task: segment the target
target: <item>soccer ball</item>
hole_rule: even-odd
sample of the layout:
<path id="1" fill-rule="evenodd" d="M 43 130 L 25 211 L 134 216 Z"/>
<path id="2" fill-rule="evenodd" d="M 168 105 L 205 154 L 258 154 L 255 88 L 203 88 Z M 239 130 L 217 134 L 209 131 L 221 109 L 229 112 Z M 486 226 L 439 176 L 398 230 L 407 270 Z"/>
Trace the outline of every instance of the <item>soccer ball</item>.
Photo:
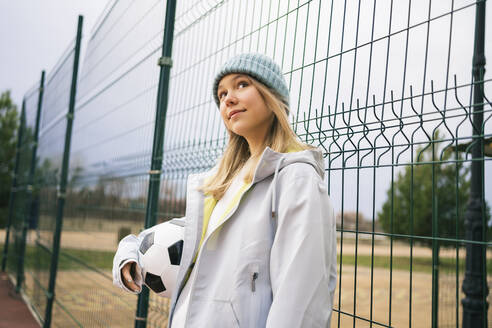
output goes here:
<path id="1" fill-rule="evenodd" d="M 142 266 L 144 284 L 158 295 L 170 299 L 175 288 L 183 247 L 183 243 L 184 227 L 175 220 L 172 220 L 155 226 L 143 239 L 140 245 L 139 250 L 140 263 Z"/>

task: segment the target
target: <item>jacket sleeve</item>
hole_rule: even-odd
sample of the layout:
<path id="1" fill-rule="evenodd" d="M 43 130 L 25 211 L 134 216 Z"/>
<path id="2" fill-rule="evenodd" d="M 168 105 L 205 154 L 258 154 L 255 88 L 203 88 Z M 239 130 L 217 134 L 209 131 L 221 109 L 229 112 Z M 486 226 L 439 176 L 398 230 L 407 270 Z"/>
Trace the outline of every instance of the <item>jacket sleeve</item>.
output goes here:
<path id="1" fill-rule="evenodd" d="M 143 278 L 142 267 L 140 262 L 138 249 L 139 249 L 141 242 L 146 235 L 154 230 L 158 225 L 156 225 L 139 233 L 138 236 L 131 234 L 123 238 L 119 243 L 118 248 L 114 257 L 113 262 L 112 275 L 113 273 L 113 284 L 118 287 L 119 287 L 128 292 L 135 294 L 141 293 Z M 139 288 L 139 292 L 134 292 L 126 287 L 123 283 L 121 277 L 121 268 L 129 262 L 136 262 L 136 272 L 135 282 Z M 185 221 L 187 219 L 184 217 L 172 219 L 173 220 Z"/>
<path id="2" fill-rule="evenodd" d="M 271 251 L 270 264 L 270 276 L 273 296 L 273 300 L 268 315 L 266 327 L 270 328 L 285 327 L 330 327 L 334 292 L 336 285 L 336 228 L 333 208 L 323 181 L 314 173 L 296 177 L 285 184 L 280 185 L 278 200 L 278 218 L 276 232 Z"/>

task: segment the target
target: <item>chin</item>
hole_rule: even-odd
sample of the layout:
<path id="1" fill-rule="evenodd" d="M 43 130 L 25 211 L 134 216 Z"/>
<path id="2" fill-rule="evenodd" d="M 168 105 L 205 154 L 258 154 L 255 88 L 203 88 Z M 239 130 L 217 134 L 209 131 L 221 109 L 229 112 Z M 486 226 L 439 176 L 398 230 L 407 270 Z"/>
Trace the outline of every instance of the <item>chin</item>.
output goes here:
<path id="1" fill-rule="evenodd" d="M 231 129 L 231 133 L 232 131 L 233 133 L 243 137 L 247 134 L 248 129 L 243 128 L 239 127 L 234 127 Z"/>

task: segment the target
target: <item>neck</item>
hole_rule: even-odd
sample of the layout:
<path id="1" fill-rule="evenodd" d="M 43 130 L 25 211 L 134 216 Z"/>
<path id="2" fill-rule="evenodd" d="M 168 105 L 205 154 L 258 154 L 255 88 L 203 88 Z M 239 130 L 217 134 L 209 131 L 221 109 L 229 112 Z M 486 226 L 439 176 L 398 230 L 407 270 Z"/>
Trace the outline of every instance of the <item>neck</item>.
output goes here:
<path id="1" fill-rule="evenodd" d="M 264 138 L 257 138 L 259 139 L 251 138 L 246 138 L 247 142 L 248 142 L 250 154 L 250 158 L 259 158 L 263 152 L 266 147 L 265 145 Z"/>
<path id="2" fill-rule="evenodd" d="M 259 159 L 263 152 L 266 147 L 264 145 L 259 147 L 253 148 L 250 147 L 250 154 L 251 154 L 249 159 L 247 160 L 252 161 L 256 161 Z"/>
<path id="3" fill-rule="evenodd" d="M 269 131 L 274 127 L 272 127 L 273 117 L 273 113 L 271 118 L 256 128 L 251 130 L 246 133 L 242 135 L 246 140 L 248 144 L 251 156 L 252 157 L 260 157 L 267 145 L 265 145 Z"/>
<path id="4" fill-rule="evenodd" d="M 250 152 L 251 154 L 247 161 L 246 160 L 245 166 L 250 167 L 256 167 L 257 164 L 265 148 L 265 146 L 261 146 L 263 147 L 250 148 Z"/>

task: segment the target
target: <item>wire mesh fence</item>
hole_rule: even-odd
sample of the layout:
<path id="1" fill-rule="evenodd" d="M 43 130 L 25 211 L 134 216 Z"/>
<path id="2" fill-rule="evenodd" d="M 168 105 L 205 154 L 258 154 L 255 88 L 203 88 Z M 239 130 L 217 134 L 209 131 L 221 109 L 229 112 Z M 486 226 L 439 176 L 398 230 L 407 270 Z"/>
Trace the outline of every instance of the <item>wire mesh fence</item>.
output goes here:
<path id="1" fill-rule="evenodd" d="M 329 193 L 339 213 L 339 281 L 334 309 L 333 326 L 432 326 L 433 316 L 438 316 L 438 326 L 458 326 L 461 321 L 460 303 L 464 264 L 464 211 L 468 201 L 471 155 L 454 151 L 456 144 L 470 143 L 472 135 L 471 67 L 473 51 L 473 40 L 474 26 L 475 2 L 445 2 L 267 1 L 244 2 L 234 1 L 202 1 L 193 6 L 178 6 L 173 56 L 176 60 L 173 70 L 165 138 L 163 186 L 174 185 L 177 178 L 183 191 L 186 174 L 210 167 L 222 150 L 227 137 L 210 94 L 212 76 L 223 61 L 236 53 L 252 51 L 266 53 L 280 63 L 291 91 L 292 116 L 293 127 L 301 139 L 324 149 Z M 485 138 L 490 137 L 491 130 L 485 118 L 482 128 Z M 490 118 L 490 103 L 485 103 L 484 115 Z M 483 89 L 491 89 L 486 77 Z M 167 194 L 185 196 L 178 191 Z"/>
<path id="2" fill-rule="evenodd" d="M 54 292 L 50 288 L 50 278 L 53 273 L 52 261 L 55 250 L 54 240 L 56 228 L 56 219 L 59 205 L 60 185 L 62 178 L 62 166 L 67 127 L 71 82 L 73 71 L 75 51 L 75 40 L 69 44 L 57 63 L 47 75 L 44 89 L 42 109 L 40 113 L 40 127 L 37 154 L 37 162 L 34 186 L 36 191 L 32 200 L 32 204 L 25 204 L 32 207 L 35 214 L 35 229 L 36 233 L 26 255 L 27 259 L 25 292 L 31 301 L 32 307 L 42 321 L 46 321 L 46 313 L 50 294 Z M 55 307 L 54 314 L 55 318 L 63 316 L 62 311 Z"/>
<path id="3" fill-rule="evenodd" d="M 37 107 L 37 98 L 39 85 L 34 85 L 27 93 L 22 107 L 21 120 L 18 133 L 17 154 L 17 159 L 15 177 L 16 181 L 12 191 L 11 197 L 12 209 L 9 213 L 9 217 L 10 225 L 8 245 L 5 247 L 9 248 L 14 255 L 9 257 L 6 263 L 6 269 L 9 274 L 13 275 L 17 284 L 18 275 L 20 246 L 22 239 L 22 229 L 24 222 L 24 217 L 28 214 L 23 206 L 26 200 L 29 182 L 29 172 L 32 156 L 32 147 L 34 140 L 34 130 L 35 118 Z"/>
<path id="4" fill-rule="evenodd" d="M 460 327 L 463 319 L 462 299 L 467 247 L 479 246 L 487 252 L 480 260 L 486 279 L 482 291 L 489 285 L 490 223 L 491 187 L 483 183 L 491 171 L 492 115 L 490 73 L 484 73 L 480 79 L 472 77 L 476 10 L 485 1 L 340 1 L 302 0 L 281 1 L 197 0 L 178 2 L 174 24 L 174 48 L 164 138 L 158 221 L 184 216 L 187 175 L 211 168 L 227 144 L 227 134 L 210 92 L 214 74 L 226 59 L 239 52 L 263 52 L 279 63 L 290 88 L 291 123 L 300 139 L 323 149 L 326 169 L 326 183 L 337 213 L 338 249 L 338 280 L 331 327 Z M 162 44 L 166 4 L 160 0 L 133 1 L 110 1 L 91 33 L 79 79 L 70 158 L 70 167 L 52 322 L 53 326 L 127 327 L 135 325 L 136 297 L 111 287 L 112 258 L 119 239 L 127 233 L 137 233 L 143 228 L 147 204 L 159 80 L 158 61 Z M 54 228 L 74 50 L 72 43 L 47 78 L 41 119 L 36 180 L 39 191 L 33 202 L 36 238 L 27 249 L 26 290 L 30 300 L 43 318 Z M 466 231 L 471 216 L 470 201 L 475 196 L 472 181 L 473 163 L 481 163 L 482 183 L 478 206 L 484 233 L 473 243 Z M 150 327 L 163 327 L 167 324 L 168 300 L 151 295 L 146 323 Z M 26 218 L 23 191 L 24 180 L 19 176 L 19 187 L 15 189 L 17 223 Z M 36 92 L 33 88 L 25 97 L 26 127 L 31 125 Z M 28 153 L 19 159 L 19 172 L 26 172 L 28 159 Z M 483 149 L 479 158 L 471 153 L 477 143 Z M 15 256 L 9 256 L 10 272 L 16 271 Z M 477 104 L 473 92 L 480 89 L 484 99 Z M 485 43 L 485 55 L 491 54 L 491 42 Z M 484 117 L 481 122 L 474 119 L 476 111 Z M 490 26 L 484 26 L 485 35 L 490 35 Z M 20 228 L 13 222 L 11 234 Z M 482 292 L 486 301 L 490 303 L 488 292 Z"/>
<path id="5" fill-rule="evenodd" d="M 147 196 L 148 180 L 156 106 L 156 97 L 159 75 L 157 62 L 162 41 L 162 31 L 165 6 L 163 1 L 116 1 L 108 5 L 108 10 L 94 29 L 89 39 L 78 86 L 79 90 L 75 115 L 70 167 L 70 178 L 62 241 L 62 253 L 74 255 L 66 260 L 75 263 L 72 270 L 59 274 L 64 281 L 64 294 L 71 295 L 82 292 L 85 306 L 80 307 L 80 298 L 67 296 L 63 304 L 71 313 L 78 313 L 77 319 L 83 326 L 128 327 L 134 324 L 137 298 L 114 288 L 111 274 L 112 258 L 118 242 L 124 234 L 137 233 L 143 226 Z M 98 281 L 98 293 L 85 293 L 87 286 L 82 286 L 79 281 L 88 279 Z"/>

